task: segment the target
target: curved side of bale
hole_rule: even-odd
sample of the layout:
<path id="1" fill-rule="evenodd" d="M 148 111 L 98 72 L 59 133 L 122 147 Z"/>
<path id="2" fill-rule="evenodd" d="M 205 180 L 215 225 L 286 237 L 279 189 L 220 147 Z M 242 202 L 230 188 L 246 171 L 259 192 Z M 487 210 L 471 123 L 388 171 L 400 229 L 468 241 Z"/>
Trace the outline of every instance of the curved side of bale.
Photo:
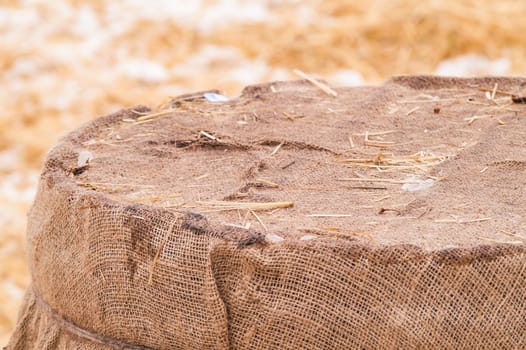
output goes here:
<path id="1" fill-rule="evenodd" d="M 371 87 L 337 92 L 346 113 L 366 111 L 366 116 L 354 119 L 335 116 L 324 94 L 303 82 L 275 83 L 247 88 L 239 99 L 231 101 L 228 108 L 265 108 L 267 102 L 282 110 L 294 99 L 311 113 L 304 125 L 285 116 L 279 121 L 272 112 L 238 139 L 221 133 L 209 133 L 209 125 L 220 131 L 224 121 L 236 122 L 237 115 L 224 114 L 213 120 L 203 113 L 216 107 L 199 102 L 180 109 L 149 113 L 147 107 L 138 107 L 101 118 L 68 135 L 49 155 L 40 182 L 37 197 L 30 213 L 28 231 L 29 262 L 33 280 L 16 330 L 7 349 L 227 349 L 389 349 L 494 349 L 523 348 L 526 344 L 526 248 L 522 242 L 505 243 L 490 237 L 450 248 L 458 235 L 473 238 L 482 230 L 489 235 L 493 229 L 485 216 L 452 221 L 458 225 L 476 222 L 480 226 L 443 228 L 440 224 L 451 223 L 447 209 L 419 225 L 413 218 L 395 227 L 390 220 L 395 216 L 374 214 L 384 235 L 384 241 L 361 240 L 343 235 L 318 235 L 314 238 L 282 229 L 278 238 L 241 225 L 227 225 L 212 207 L 158 207 L 119 199 L 111 188 L 92 188 L 97 180 L 125 179 L 145 183 L 158 173 L 158 189 L 164 196 L 177 187 L 190 191 L 176 173 L 193 170 L 230 148 L 250 173 L 259 170 L 245 159 L 255 160 L 258 154 L 245 152 L 246 148 L 268 147 L 260 151 L 265 158 L 283 148 L 277 155 L 308 150 L 310 156 L 333 162 L 323 173 L 309 163 L 296 172 L 314 168 L 315 180 L 304 184 L 310 188 L 319 179 L 346 169 L 338 159 L 336 133 L 352 126 L 363 126 L 378 115 L 377 124 L 384 126 L 388 117 L 397 129 L 411 116 L 430 122 L 430 130 L 442 130 L 429 121 L 469 124 L 464 113 L 479 110 L 470 98 L 484 99 L 489 85 L 493 95 L 508 82 L 522 87 L 523 80 L 489 79 L 462 98 L 448 98 L 448 84 L 469 84 L 474 80 L 418 77 L 395 79 L 383 87 Z M 481 134 L 479 143 L 442 166 L 449 179 L 436 186 L 432 203 L 447 207 L 453 195 L 464 207 L 466 199 L 503 195 L 498 202 L 490 201 L 494 215 L 504 218 L 490 224 L 518 227 L 522 219 L 521 183 L 516 182 L 524 168 L 523 158 L 503 159 L 506 150 L 522 151 L 523 133 L 509 135 L 488 122 L 484 128 L 492 131 L 493 139 Z M 133 127 L 145 124 L 167 131 L 164 140 L 155 135 L 136 144 L 136 148 L 117 148 L 115 152 L 99 153 L 107 158 L 77 177 L 73 168 L 84 144 L 134 115 Z M 316 210 L 326 202 L 353 198 L 341 206 L 353 209 L 362 197 L 356 192 L 343 192 L 339 189 L 313 198 L 310 203 Z M 493 166 L 498 177 L 486 177 L 470 189 L 458 168 L 463 164 L 473 165 L 471 171 L 481 175 L 480 165 Z M 303 207 L 299 197 L 293 208 L 288 208 L 282 220 L 297 219 L 299 228 L 318 211 L 290 213 Z M 500 107 L 512 128 L 521 128 L 523 110 L 506 110 Z M 290 197 L 257 197 L 251 202 L 230 202 L 240 204 L 290 203 Z M 420 93 L 436 87 L 445 88 L 441 108 L 426 103 L 440 99 Z M 439 243 L 426 250 L 420 239 L 431 227 Z M 386 106 L 396 99 L 411 105 L 389 113 Z M 265 195 L 280 188 L 263 176 Z M 189 131 L 177 124 L 176 120 L 203 126 Z M 280 133 L 300 130 L 304 133 L 277 140 Z M 288 162 L 279 165 L 280 177 L 290 170 Z M 145 151 L 144 162 L 138 162 L 133 151 Z M 214 150 L 209 153 L 184 153 L 197 149 Z M 322 126 L 328 137 L 312 132 Z M 171 146 L 170 153 L 159 145 L 160 140 Z M 426 107 L 416 111 L 412 103 L 424 103 Z M 496 187 L 493 179 L 498 179 L 508 186 Z M 388 192 L 393 196 L 401 191 L 398 186 Z M 385 159 L 385 154 L 378 153 L 375 162 Z M 512 222 L 503 210 L 515 214 Z M 161 113 L 168 118 L 151 121 Z M 357 222 L 360 212 L 356 216 L 343 215 Z M 111 150 L 119 140 L 104 146 Z M 466 109 L 455 109 L 465 100 Z M 145 173 L 130 171 L 133 165 Z M 254 183 L 247 182 L 245 195 Z M 405 143 L 396 146 L 408 152 Z M 182 159 L 191 161 L 184 169 Z M 408 135 L 415 129 L 406 125 Z M 364 160 L 350 157 L 346 162 Z"/>
<path id="2" fill-rule="evenodd" d="M 33 281 L 17 329 L 7 349 L 28 348 L 58 349 L 62 347 L 85 349 L 129 348 L 136 349 L 207 348 L 211 349 L 326 348 L 476 348 L 483 345 L 489 348 L 508 348 L 524 343 L 526 289 L 521 281 L 526 277 L 525 249 L 519 247 L 499 246 L 426 252 L 412 245 L 376 248 L 361 244 L 333 239 L 268 244 L 256 241 L 245 244 L 242 238 L 228 234 L 222 236 L 202 225 L 189 224 L 194 218 L 140 206 L 121 205 L 67 184 L 58 184 L 57 174 L 48 174 L 42 179 L 37 199 L 30 215 L 29 250 Z"/>

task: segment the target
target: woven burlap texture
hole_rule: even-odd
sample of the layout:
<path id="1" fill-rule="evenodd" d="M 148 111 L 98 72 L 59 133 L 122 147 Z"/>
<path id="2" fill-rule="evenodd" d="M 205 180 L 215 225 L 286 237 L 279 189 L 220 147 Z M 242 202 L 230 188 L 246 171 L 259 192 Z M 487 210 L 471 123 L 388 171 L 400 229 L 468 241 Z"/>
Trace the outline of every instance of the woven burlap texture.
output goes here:
<path id="1" fill-rule="evenodd" d="M 126 161 L 119 162 L 119 145 L 100 145 L 116 155 L 114 168 L 97 170 L 97 147 L 91 165 L 81 169 L 76 165 L 78 152 L 120 122 L 150 113 L 142 106 L 96 120 L 67 136 L 49 154 L 40 181 L 38 192 L 29 216 L 28 249 L 32 279 L 18 323 L 7 349 L 420 349 L 509 349 L 526 347 L 526 252 L 517 235 L 510 244 L 499 238 L 471 239 L 470 222 L 449 225 L 435 242 L 423 243 L 415 226 L 392 226 L 392 234 L 375 238 L 340 236 L 333 226 L 318 230 L 301 228 L 313 216 L 296 216 L 282 233 L 275 229 L 290 215 L 286 208 L 277 212 L 276 226 L 247 230 L 224 224 L 238 215 L 236 211 L 226 213 L 194 207 L 169 208 L 124 200 L 135 192 L 96 189 L 95 181 L 137 183 L 141 178 L 135 175 L 148 170 L 129 160 L 136 155 L 122 154 Z M 520 79 L 453 79 L 403 76 L 378 87 L 346 89 L 365 93 L 349 115 L 360 115 L 359 106 L 383 117 L 392 106 L 373 97 L 382 94 L 394 100 L 411 97 L 418 98 L 460 89 L 467 101 L 466 90 L 473 89 L 483 100 L 485 87 L 509 91 L 526 83 Z M 305 121 L 313 104 L 337 111 L 324 101 L 332 97 L 306 82 L 265 84 L 247 89 L 231 109 L 240 108 L 252 99 L 266 106 L 272 105 L 272 96 L 281 90 L 296 103 L 296 114 L 286 113 L 283 123 Z M 293 152 L 296 165 L 310 161 L 316 152 L 338 159 L 346 154 L 334 144 L 319 142 L 316 149 L 300 138 L 287 142 L 259 142 L 258 145 L 284 157 Z M 509 147 L 521 147 L 512 158 L 515 173 L 499 189 L 510 202 L 524 204 L 520 191 L 524 191 L 524 168 L 516 160 L 524 156 L 524 145 L 512 137 Z M 165 196 L 179 183 L 177 169 L 190 172 L 184 163 L 185 152 L 173 158 L 158 147 L 150 156 L 165 159 L 176 184 L 166 185 Z M 406 215 L 409 223 L 434 213 L 409 207 L 389 217 L 389 208 L 371 213 L 387 225 Z M 229 139 L 223 135 L 224 145 L 196 145 L 212 153 L 232 147 L 241 155 L 249 148 L 249 139 Z M 244 189 L 228 198 L 274 201 L 282 191 L 271 184 L 264 195 Z M 522 121 L 522 131 L 526 130 L 521 112 L 503 111 L 499 122 Z M 462 189 L 467 184 L 453 177 L 436 185 Z M 198 127 L 199 139 L 217 141 L 210 128 Z M 200 114 L 216 109 L 216 104 L 200 101 L 201 109 L 184 112 Z M 252 173 L 275 167 L 270 159 L 264 165 L 245 173 L 246 177 L 258 178 Z M 320 193 L 333 202 L 348 192 Z M 499 121 L 483 119 L 483 130 L 491 130 Z M 190 101 L 192 96 L 173 101 L 170 109 L 182 108 L 181 101 Z M 420 227 L 445 225 L 434 217 Z M 409 109 L 393 113 L 409 117 L 420 111 Z M 517 221 L 508 220 L 506 230 L 520 229 Z M 436 105 L 424 103 L 430 114 L 439 114 Z M 442 169 L 456 169 L 451 159 L 441 164 Z M 472 219 L 477 230 L 492 224 Z M 440 190 L 436 196 L 418 200 L 433 205 L 432 198 L 442 199 Z M 288 171 L 293 167 L 288 161 L 275 168 Z M 271 125 L 259 132 L 266 137 L 273 132 Z M 343 226 L 348 217 L 336 217 L 337 226 Z M 261 214 L 258 219 L 268 223 L 272 214 Z M 391 195 L 410 196 L 397 188 Z M 308 203 L 308 209 L 316 214 L 316 203 Z M 457 116 L 467 129 L 465 118 L 474 114 Z M 482 136 L 480 145 L 487 147 L 488 137 Z M 138 143 L 144 149 L 159 143 Z M 173 146 L 190 147 L 187 141 L 178 144 L 174 141 Z M 168 123 L 170 117 L 162 116 L 158 123 Z M 196 191 L 194 187 L 184 185 L 184 191 Z M 303 210 L 295 198 L 294 210 Z M 346 91 L 337 90 L 341 100 Z M 349 190 L 364 193 L 360 187 Z"/>

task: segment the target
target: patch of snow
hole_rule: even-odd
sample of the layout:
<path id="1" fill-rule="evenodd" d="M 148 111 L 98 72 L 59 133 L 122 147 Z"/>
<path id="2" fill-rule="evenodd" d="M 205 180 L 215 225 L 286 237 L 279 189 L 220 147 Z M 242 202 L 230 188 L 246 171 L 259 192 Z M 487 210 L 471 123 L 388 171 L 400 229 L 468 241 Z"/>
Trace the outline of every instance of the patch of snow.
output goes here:
<path id="1" fill-rule="evenodd" d="M 90 151 L 82 150 L 84 151 L 80 151 L 79 154 L 77 164 L 78 167 L 82 167 L 89 164 L 89 162 L 93 159 L 93 155 Z"/>
<path id="2" fill-rule="evenodd" d="M 36 190 L 38 178 L 38 172 L 21 173 L 17 172 L 12 173 L 0 178 L 0 196 L 4 201 L 21 202 L 28 203 L 32 202 L 36 194 Z"/>
<path id="3" fill-rule="evenodd" d="M 270 234 L 266 234 L 266 236 L 265 236 L 268 241 L 272 243 L 278 243 L 285 240 L 284 239 L 284 238 L 278 235 L 273 233 L 268 233 Z"/>
<path id="4" fill-rule="evenodd" d="M 52 81 L 48 81 L 49 86 L 53 86 L 52 87 L 54 94 L 50 94 L 49 98 L 42 100 L 42 108 L 48 108 L 52 109 L 65 110 L 75 103 L 78 99 L 82 92 L 82 88 L 78 82 L 74 80 L 68 79 L 63 81 L 59 80 Z"/>
<path id="5" fill-rule="evenodd" d="M 213 45 L 206 45 L 192 55 L 185 61 L 172 67 L 171 73 L 176 76 L 188 77 L 191 74 L 196 74 L 196 72 L 205 72 L 211 69 L 221 69 L 224 73 L 222 81 L 231 81 L 240 83 L 243 85 L 251 84 L 261 81 L 269 72 L 269 68 L 267 64 L 261 60 L 247 60 L 239 49 L 231 47 L 221 47 Z"/>
<path id="6" fill-rule="evenodd" d="M 0 170 L 6 170 L 13 169 L 20 161 L 21 153 L 20 155 L 20 150 L 15 148 L 11 148 L 11 149 L 4 151 L 0 152 Z"/>
<path id="7" fill-rule="evenodd" d="M 304 241 L 308 240 L 312 240 L 317 238 L 317 236 L 316 235 L 308 234 L 306 235 L 304 235 L 300 237 L 300 240 Z"/>
<path id="8" fill-rule="evenodd" d="M 412 175 L 406 179 L 407 183 L 404 183 L 401 187 L 402 190 L 414 192 L 412 191 L 419 191 L 428 189 L 433 186 L 435 182 L 434 180 L 429 178 L 424 180 L 417 176 Z"/>
<path id="9" fill-rule="evenodd" d="M 133 0 L 125 0 L 122 4 L 118 3 L 117 7 L 124 7 L 126 12 L 135 14 L 137 17 L 155 20 L 164 19 L 170 19 L 175 22 L 188 24 L 188 22 L 194 22 L 195 18 L 206 8 L 200 0 L 185 1 L 183 5 L 181 2 L 170 0 L 157 0 L 153 1 Z"/>
<path id="10" fill-rule="evenodd" d="M 358 72 L 354 70 L 339 70 L 328 79 L 336 85 L 345 86 L 357 86 L 364 85 L 364 79 L 362 75 Z"/>
<path id="11" fill-rule="evenodd" d="M 22 27 L 32 27 L 39 24 L 41 20 L 40 16 L 36 8 L 16 8 L 0 7 L 0 28 L 6 30 L 14 28 Z"/>
<path id="12" fill-rule="evenodd" d="M 510 61 L 505 58 L 495 60 L 491 60 L 482 56 L 474 54 L 460 56 L 450 59 L 441 62 L 437 68 L 434 74 L 445 76 L 467 77 L 470 76 L 493 75 L 507 75 L 510 68 Z"/>
<path id="13" fill-rule="evenodd" d="M 205 31 L 211 31 L 218 27 L 232 25 L 232 22 L 244 22 L 248 23 L 263 22 L 271 18 L 267 3 L 263 1 L 226 0 L 218 0 L 212 5 L 207 6 L 203 8 L 199 19 L 196 23 L 199 29 Z"/>
<path id="14" fill-rule="evenodd" d="M 207 101 L 212 102 L 225 102 L 229 100 L 228 97 L 225 96 L 220 94 L 208 92 L 203 94 Z"/>
<path id="15" fill-rule="evenodd" d="M 295 19 L 298 24 L 302 25 L 306 25 L 320 19 L 319 15 L 315 9 L 312 3 L 305 3 L 299 2 L 294 6 L 296 6 L 295 13 Z"/>
<path id="16" fill-rule="evenodd" d="M 150 60 L 144 59 L 129 59 L 119 63 L 116 69 L 123 74 L 131 78 L 147 83 L 156 83 L 163 82 L 169 79 L 170 75 L 169 71 L 162 65 L 156 62 Z"/>
<path id="17" fill-rule="evenodd" d="M 21 58 L 14 62 L 10 69 L 7 73 L 10 77 L 14 78 L 15 77 L 26 76 L 28 77 L 37 74 L 41 69 L 41 68 L 35 59 Z"/>
<path id="18" fill-rule="evenodd" d="M 280 68 L 276 68 L 278 69 L 273 69 L 270 74 L 270 80 L 273 81 L 285 81 L 290 79 L 291 78 L 291 74 L 286 69 Z"/>
<path id="19" fill-rule="evenodd" d="M 261 61 L 246 61 L 228 72 L 228 77 L 233 80 L 245 85 L 248 84 L 253 84 L 259 82 L 268 71 L 268 65 Z"/>
<path id="20" fill-rule="evenodd" d="M 238 48 L 230 47 L 222 47 L 214 45 L 205 45 L 197 52 L 192 55 L 184 62 L 173 67 L 172 73 L 184 75 L 188 74 L 188 69 L 200 69 L 207 68 L 211 66 L 226 65 L 232 65 L 244 58 L 241 52 Z"/>
<path id="21" fill-rule="evenodd" d="M 11 280 L 7 279 L 5 279 L 2 284 L 3 288 L 3 289 L 6 293 L 10 295 L 10 297 L 16 300 L 22 300 L 22 299 L 24 295 L 24 289 L 21 288 L 14 284 Z"/>
<path id="22" fill-rule="evenodd" d="M 83 37 L 88 38 L 95 33 L 96 33 L 101 26 L 97 14 L 93 10 L 93 9 L 83 4 L 77 11 L 75 15 L 75 19 L 71 27 L 72 32 L 77 35 Z"/>

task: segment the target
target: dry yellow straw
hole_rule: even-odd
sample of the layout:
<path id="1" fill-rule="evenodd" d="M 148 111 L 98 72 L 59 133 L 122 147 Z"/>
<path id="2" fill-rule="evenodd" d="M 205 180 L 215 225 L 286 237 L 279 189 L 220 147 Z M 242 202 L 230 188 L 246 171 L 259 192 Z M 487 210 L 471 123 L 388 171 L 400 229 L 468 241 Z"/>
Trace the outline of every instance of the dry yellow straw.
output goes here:
<path id="1" fill-rule="evenodd" d="M 198 201 L 197 204 L 206 208 L 214 210 L 226 211 L 231 210 L 246 210 L 253 211 L 270 210 L 280 208 L 286 208 L 291 207 L 295 204 L 292 202 L 241 202 L 219 201 Z"/>
<path id="2" fill-rule="evenodd" d="M 329 95 L 336 97 L 338 95 L 337 92 L 325 84 L 311 77 L 305 73 L 297 69 L 292 70 L 295 74 L 308 81 Z"/>

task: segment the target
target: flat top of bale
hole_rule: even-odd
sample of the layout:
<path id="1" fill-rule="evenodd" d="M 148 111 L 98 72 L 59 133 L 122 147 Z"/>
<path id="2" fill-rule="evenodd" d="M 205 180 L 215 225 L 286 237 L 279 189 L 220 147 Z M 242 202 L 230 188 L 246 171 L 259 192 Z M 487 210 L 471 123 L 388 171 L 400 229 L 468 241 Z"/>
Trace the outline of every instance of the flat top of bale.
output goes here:
<path id="1" fill-rule="evenodd" d="M 526 79 L 497 78 L 463 79 L 420 77 L 397 77 L 382 86 L 331 89 L 304 81 L 271 83 L 247 87 L 239 98 L 223 102 L 210 102 L 200 93 L 178 97 L 157 109 L 136 107 L 96 120 L 66 137 L 48 158 L 46 171 L 65 179 L 84 194 L 102 196 L 121 203 L 139 205 L 186 213 L 219 227 L 262 232 L 270 242 L 332 238 L 363 241 L 375 245 L 412 244 L 428 250 L 506 243 L 519 245 L 526 242 L 526 106 L 519 97 L 526 87 Z"/>

